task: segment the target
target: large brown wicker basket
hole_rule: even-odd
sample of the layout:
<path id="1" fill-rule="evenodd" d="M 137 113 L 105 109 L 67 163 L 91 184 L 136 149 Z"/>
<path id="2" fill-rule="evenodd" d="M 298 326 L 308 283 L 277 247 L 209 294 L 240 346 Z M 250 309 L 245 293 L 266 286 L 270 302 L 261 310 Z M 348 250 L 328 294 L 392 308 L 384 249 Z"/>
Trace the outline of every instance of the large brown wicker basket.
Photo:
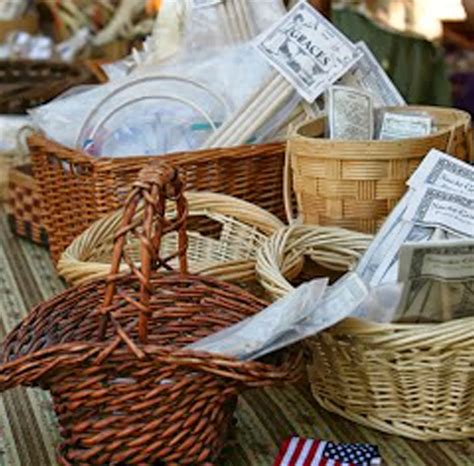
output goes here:
<path id="1" fill-rule="evenodd" d="M 406 182 L 426 154 L 433 148 L 445 151 L 463 160 L 472 160 L 473 154 L 471 124 L 471 118 L 468 113 L 454 109 L 435 107 L 420 107 L 408 106 L 387 109 L 399 112 L 426 112 L 432 117 L 437 130 L 431 135 L 424 137 L 391 141 L 374 140 L 370 141 L 349 141 L 324 139 L 326 119 L 322 116 L 312 122 L 303 124 L 296 129 L 288 144 L 289 157 L 285 172 L 287 188 L 292 182 L 296 195 L 299 213 L 305 223 L 341 227 L 369 233 L 375 232 L 406 191 Z M 289 188 L 285 193 L 287 208 L 287 215 L 291 216 Z"/>
<path id="2" fill-rule="evenodd" d="M 212 465 L 223 447 L 238 391 L 246 386 L 261 386 L 277 382 L 297 381 L 301 374 L 302 355 L 298 349 L 289 350 L 280 356 L 285 359 L 277 366 L 267 363 L 241 360 L 186 349 L 186 345 L 235 323 L 259 311 L 266 304 L 237 287 L 216 280 L 187 274 L 186 245 L 186 224 L 187 206 L 180 179 L 173 168 L 162 165 L 143 169 L 126 202 L 121 228 L 117 233 L 111 271 L 107 278 L 70 289 L 34 309 L 20 325 L 10 333 L 4 344 L 0 369 L 0 389 L 5 390 L 16 385 L 40 386 L 50 390 L 64 440 L 59 450 L 59 462 L 64 465 L 185 465 Z M 177 252 L 166 256 L 159 253 L 162 235 L 177 230 L 179 241 Z M 141 266 L 135 266 L 125 247 L 130 236 L 140 238 Z M 142 223 L 131 221 L 140 202 L 144 202 L 145 214 Z M 176 201 L 176 216 L 164 216 L 166 199 Z M 158 272 L 159 268 L 167 269 L 175 257 L 179 258 L 180 272 Z M 118 273 L 123 259 L 133 272 L 126 274 Z"/>
<path id="3" fill-rule="evenodd" d="M 381 324 L 350 318 L 305 341 L 310 357 L 307 370 L 312 392 L 319 404 L 330 411 L 363 425 L 389 433 L 419 440 L 458 440 L 474 437 L 474 317 L 436 324 Z M 335 227 L 325 227 L 310 225 L 298 225 L 281 229 L 265 242 L 258 254 L 257 269 L 262 285 L 276 299 L 284 296 L 293 289 L 285 269 L 305 256 L 336 269 L 345 269 L 364 252 L 370 241 L 368 236 Z"/>
<path id="4" fill-rule="evenodd" d="M 76 150 L 70 149 L 53 142 L 40 135 L 33 135 L 29 141 L 35 176 L 39 187 L 43 218 L 48 235 L 53 258 L 56 262 L 64 250 L 80 233 L 101 216 L 116 210 L 121 206 L 139 170 L 157 157 L 96 158 Z M 160 160 L 171 163 L 180 168 L 189 190 L 203 190 L 227 194 L 246 200 L 267 210 L 280 218 L 284 217 L 282 182 L 282 175 L 284 163 L 284 144 L 275 144 L 246 146 L 224 149 L 215 149 L 159 156 Z"/>

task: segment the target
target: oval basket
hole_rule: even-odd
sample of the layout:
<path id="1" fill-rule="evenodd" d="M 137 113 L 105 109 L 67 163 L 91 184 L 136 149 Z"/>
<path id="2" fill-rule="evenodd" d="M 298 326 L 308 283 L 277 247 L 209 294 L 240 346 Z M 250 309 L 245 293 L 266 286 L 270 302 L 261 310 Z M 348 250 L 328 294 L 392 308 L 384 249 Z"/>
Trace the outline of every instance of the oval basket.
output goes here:
<path id="1" fill-rule="evenodd" d="M 406 182 L 430 149 L 435 148 L 449 153 L 463 160 L 472 160 L 473 153 L 472 144 L 471 118 L 468 113 L 450 108 L 407 106 L 385 109 L 399 112 L 426 112 L 433 118 L 437 131 L 425 137 L 392 141 L 348 141 L 324 139 L 326 120 L 323 116 L 309 123 L 302 124 L 295 130 L 288 143 L 285 175 L 286 181 L 285 202 L 287 215 L 291 220 L 291 183 L 296 195 L 298 209 L 304 223 L 341 227 L 369 233 L 375 232 L 406 191 Z"/>
<path id="2" fill-rule="evenodd" d="M 350 318 L 305 341 L 310 356 L 307 371 L 313 395 L 320 405 L 328 410 L 360 424 L 389 433 L 419 440 L 458 440 L 474 437 L 474 318 L 466 318 L 439 324 L 380 324 L 358 319 Z M 351 232 L 332 227 L 332 242 L 320 241 L 324 231 L 329 234 L 330 229 L 313 226 L 286 227 L 272 236 L 259 251 L 257 259 L 257 270 L 262 284 L 275 299 L 283 296 L 293 288 L 282 272 L 284 265 L 306 255 L 318 260 L 318 253 L 336 264 L 345 264 L 350 256 L 357 257 L 363 244 L 355 242 L 350 247 Z M 345 236 L 345 247 L 339 247 Z"/>
<path id="3" fill-rule="evenodd" d="M 280 382 L 296 382 L 302 374 L 302 353 L 298 347 L 285 351 L 270 361 L 243 361 L 217 354 L 193 351 L 187 345 L 238 322 L 262 309 L 267 304 L 238 287 L 212 278 L 188 274 L 186 253 L 187 243 L 186 231 L 187 205 L 178 174 L 171 166 L 144 168 L 126 201 L 120 227 L 116 233 L 111 267 L 107 278 L 71 288 L 35 308 L 7 337 L 3 345 L 0 369 L 0 390 L 4 391 L 16 385 L 39 386 L 51 392 L 63 439 L 58 452 L 59 463 L 63 465 L 152 465 L 156 464 L 210 466 L 215 463 L 226 441 L 226 436 L 239 391 L 247 387 L 258 387 Z M 175 230 L 178 234 L 177 249 L 171 254 L 164 254 L 160 247 L 163 236 Z M 140 265 L 135 263 L 126 246 L 130 235 L 140 240 Z M 176 216 L 166 216 L 166 200 L 176 202 Z M 140 200 L 145 204 L 143 218 L 133 221 Z M 129 265 L 129 273 L 119 273 L 122 260 Z M 180 273 L 173 271 L 171 263 L 177 257 Z"/>
<path id="4" fill-rule="evenodd" d="M 189 214 L 188 221 L 188 245 L 187 254 L 190 271 L 226 280 L 247 280 L 255 278 L 256 251 L 270 234 L 284 225 L 277 217 L 250 203 L 227 195 L 207 192 L 187 192 L 186 196 L 188 201 Z M 88 280 L 106 276 L 110 269 L 115 235 L 120 226 L 122 212 L 119 211 L 100 219 L 75 239 L 62 255 L 57 266 L 58 271 L 70 284 L 78 284 Z M 177 234 L 169 234 L 163 239 L 162 250 L 170 252 L 176 250 Z M 133 257 L 137 257 L 140 244 L 139 240 L 132 240 L 128 245 L 128 250 Z M 142 206 L 137 211 L 134 221 L 140 220 L 144 214 Z M 167 214 L 173 214 L 172 207 Z M 121 270 L 127 270 L 125 263 Z M 203 219 L 211 221 L 212 225 Z"/>

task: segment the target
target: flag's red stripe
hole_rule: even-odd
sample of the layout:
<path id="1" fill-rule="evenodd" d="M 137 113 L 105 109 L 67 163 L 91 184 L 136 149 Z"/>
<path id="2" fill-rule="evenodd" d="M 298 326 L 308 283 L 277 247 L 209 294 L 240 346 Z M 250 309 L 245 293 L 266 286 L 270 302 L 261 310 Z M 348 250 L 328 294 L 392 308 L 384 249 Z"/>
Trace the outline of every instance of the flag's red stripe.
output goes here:
<path id="1" fill-rule="evenodd" d="M 298 461 L 300 454 L 307 440 L 303 439 L 299 439 L 297 445 L 297 446 L 288 464 L 288 466 L 295 466 L 297 461 Z"/>
<path id="2" fill-rule="evenodd" d="M 275 461 L 273 466 L 280 466 L 288 448 L 291 441 L 291 438 L 285 440 L 281 448 Z"/>
<path id="3" fill-rule="evenodd" d="M 313 443 L 309 451 L 306 459 L 303 465 L 304 466 L 311 466 L 316 453 L 320 443 L 320 441 L 313 441 Z"/>
<path id="4" fill-rule="evenodd" d="M 328 462 L 328 459 L 327 458 L 323 458 L 316 464 L 319 466 L 326 466 Z M 314 466 L 316 465 L 311 465 Z"/>

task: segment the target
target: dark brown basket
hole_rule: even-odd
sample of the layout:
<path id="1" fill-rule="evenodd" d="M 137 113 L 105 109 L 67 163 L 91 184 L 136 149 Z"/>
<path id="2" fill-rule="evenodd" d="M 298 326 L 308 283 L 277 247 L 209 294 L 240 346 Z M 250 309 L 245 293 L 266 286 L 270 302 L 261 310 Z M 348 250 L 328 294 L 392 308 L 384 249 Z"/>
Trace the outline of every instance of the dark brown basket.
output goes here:
<path id="1" fill-rule="evenodd" d="M 32 173 L 32 166 L 28 164 L 15 167 L 9 171 L 8 180 L 8 199 L 6 209 L 10 227 L 15 234 L 28 239 L 33 242 L 46 247 L 48 246 L 48 239 L 46 231 L 41 218 L 41 214 L 39 194 L 36 183 Z"/>
<path id="2" fill-rule="evenodd" d="M 87 66 L 79 64 L 70 64 L 59 62 L 43 60 L 0 60 L 0 114 L 23 114 L 28 109 L 47 102 L 72 87 L 98 81 Z"/>
<path id="3" fill-rule="evenodd" d="M 39 188 L 43 218 L 49 239 L 51 253 L 55 262 L 74 238 L 100 217 L 117 209 L 121 206 L 137 174 L 142 167 L 158 157 L 95 158 L 82 152 L 64 147 L 47 139 L 41 135 L 33 135 L 28 139 L 35 173 Z M 171 163 L 179 168 L 189 190 L 203 190 L 227 194 L 246 200 L 267 210 L 279 217 L 284 219 L 283 190 L 284 143 L 247 146 L 224 149 L 214 149 L 159 156 L 159 160 Z"/>
<path id="4" fill-rule="evenodd" d="M 0 372 L 0 391 L 18 385 L 39 386 L 50 390 L 64 440 L 59 450 L 59 463 L 78 465 L 191 465 L 212 465 L 222 449 L 239 390 L 279 382 L 297 381 L 302 374 L 302 355 L 299 349 L 287 350 L 280 365 L 234 359 L 184 348 L 188 344 L 240 321 L 260 310 L 266 304 L 237 287 L 216 280 L 187 274 L 186 245 L 186 227 L 187 205 L 176 169 L 161 165 L 143 169 L 126 202 L 121 227 L 117 233 L 110 275 L 104 280 L 92 281 L 85 285 L 72 288 L 32 310 L 28 317 L 8 336 L 4 344 Z M 177 230 L 179 240 L 176 253 L 166 258 L 159 253 L 162 235 Z M 139 267 L 128 255 L 126 246 L 128 235 L 134 235 L 141 243 Z M 176 201 L 176 216 L 168 219 L 164 216 L 166 199 Z M 159 267 L 170 268 L 169 261 L 179 258 L 180 272 L 158 272 Z M 144 217 L 140 224 L 132 221 L 139 202 L 144 202 Z M 117 273 L 123 259 L 133 271 L 126 275 Z"/>

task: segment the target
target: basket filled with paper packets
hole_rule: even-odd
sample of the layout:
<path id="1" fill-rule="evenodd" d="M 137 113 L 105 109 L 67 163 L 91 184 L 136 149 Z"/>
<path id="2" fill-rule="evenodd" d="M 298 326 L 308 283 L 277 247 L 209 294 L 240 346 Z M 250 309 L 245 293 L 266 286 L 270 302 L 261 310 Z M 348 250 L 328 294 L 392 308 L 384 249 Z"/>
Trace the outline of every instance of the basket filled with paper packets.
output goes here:
<path id="1" fill-rule="evenodd" d="M 299 214 L 305 223 L 337 226 L 370 233 L 376 232 L 388 214 L 405 193 L 405 183 L 429 150 L 433 148 L 447 152 L 462 160 L 473 160 L 471 118 L 467 112 L 449 108 L 411 106 L 381 107 L 374 110 L 371 94 L 346 86 L 331 86 L 328 91 L 328 114 L 296 128 L 289 140 L 286 176 L 296 195 Z M 291 199 L 287 193 L 287 206 Z"/>
<path id="2" fill-rule="evenodd" d="M 315 335 L 308 331 L 306 344 L 310 354 L 307 370 L 313 394 L 321 406 L 353 421 L 389 433 L 421 440 L 455 440 L 474 437 L 474 392 L 472 388 L 474 363 L 474 167 L 442 152 L 432 149 L 407 182 L 408 191 L 394 208 L 372 241 L 358 233 L 340 228 L 308 225 L 294 225 L 277 232 L 262 246 L 257 259 L 257 270 L 262 284 L 275 299 L 286 295 L 294 288 L 284 271 L 289 265 L 305 257 L 340 270 L 345 267 L 352 270 L 331 285 L 318 305 L 325 315 L 327 329 Z"/>

